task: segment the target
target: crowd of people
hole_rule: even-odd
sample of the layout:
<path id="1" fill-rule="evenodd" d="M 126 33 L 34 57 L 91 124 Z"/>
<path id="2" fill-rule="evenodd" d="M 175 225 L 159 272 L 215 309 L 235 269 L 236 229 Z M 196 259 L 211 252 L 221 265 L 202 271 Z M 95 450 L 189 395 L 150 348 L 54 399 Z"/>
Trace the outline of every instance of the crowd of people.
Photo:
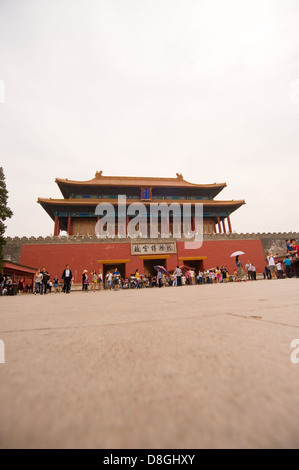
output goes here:
<path id="1" fill-rule="evenodd" d="M 0 295 L 7 295 L 9 287 L 13 285 L 13 282 L 11 276 L 7 276 L 3 275 L 0 272 Z M 20 277 L 22 278 L 19 278 L 17 283 L 16 286 L 16 291 L 17 295 L 21 295 L 23 293 L 31 293 L 32 291 L 32 284 L 29 283 L 25 284 L 25 280 L 24 277 Z"/>
<path id="2" fill-rule="evenodd" d="M 192 268 L 188 268 L 184 266 L 177 266 L 175 270 L 168 272 L 162 267 L 154 274 L 146 273 L 139 273 L 138 269 L 129 276 L 122 276 L 117 268 L 107 271 L 104 276 L 102 271 L 96 272 L 95 270 L 89 273 L 87 270 L 83 270 L 82 277 L 82 292 L 94 292 L 104 290 L 110 290 L 131 289 L 171 287 L 190 285 L 198 285 L 222 283 L 238 281 L 237 270 L 232 274 L 229 274 L 227 267 L 223 266 L 197 272 Z M 36 273 L 34 284 L 34 294 L 45 294 L 52 291 L 53 287 L 55 293 L 61 292 L 70 293 L 71 287 L 73 283 L 73 274 L 68 264 L 61 276 L 62 283 L 56 275 L 53 279 L 53 283 L 50 279 L 50 275 L 44 267 Z M 254 275 L 252 279 L 257 279 Z M 247 277 L 250 281 L 251 277 Z"/>
<path id="3" fill-rule="evenodd" d="M 163 268 L 159 269 L 156 274 L 144 273 L 139 273 L 139 269 L 127 277 L 123 277 L 117 268 L 106 273 L 104 277 L 101 271 L 97 274 L 95 270 L 88 275 L 87 270 L 84 270 L 82 276 L 82 291 L 86 291 L 107 290 L 133 289 L 174 286 L 212 284 L 218 282 L 229 282 L 235 280 L 234 276 L 230 275 L 225 267 L 217 268 L 205 271 L 200 271 L 196 274 L 195 270 L 191 268 L 187 269 L 181 269 L 178 265 L 175 270 L 169 273 Z"/>
<path id="4" fill-rule="evenodd" d="M 285 277 L 290 278 L 294 276 L 299 277 L 299 258 L 298 254 L 299 250 L 299 246 L 297 244 L 295 239 L 286 239 L 286 253 L 284 257 L 278 255 L 271 252 L 268 253 L 267 260 L 268 263 L 265 267 L 264 273 L 264 278 L 269 280 L 272 279 L 281 279 Z"/>

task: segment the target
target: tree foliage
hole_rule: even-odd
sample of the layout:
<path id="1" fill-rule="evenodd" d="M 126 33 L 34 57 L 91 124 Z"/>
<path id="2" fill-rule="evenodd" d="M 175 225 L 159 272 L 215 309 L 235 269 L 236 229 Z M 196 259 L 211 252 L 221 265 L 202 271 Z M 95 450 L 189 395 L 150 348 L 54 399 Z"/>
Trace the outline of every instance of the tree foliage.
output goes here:
<path id="1" fill-rule="evenodd" d="M 9 207 L 7 207 L 8 193 L 6 188 L 5 177 L 4 172 L 2 167 L 0 167 L 0 272 L 2 272 L 3 254 L 3 247 L 5 243 L 4 235 L 6 227 L 4 223 L 6 219 L 11 218 L 13 213 Z"/>

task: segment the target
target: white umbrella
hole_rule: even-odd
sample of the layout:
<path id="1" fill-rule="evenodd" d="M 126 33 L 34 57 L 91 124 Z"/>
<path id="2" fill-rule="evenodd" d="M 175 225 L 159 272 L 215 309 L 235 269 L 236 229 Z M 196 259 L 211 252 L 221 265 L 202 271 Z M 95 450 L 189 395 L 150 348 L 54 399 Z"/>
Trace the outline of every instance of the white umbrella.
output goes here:
<path id="1" fill-rule="evenodd" d="M 233 252 L 230 256 L 231 257 L 239 256 L 245 254 L 244 252 L 240 251 L 235 251 L 237 252 Z"/>

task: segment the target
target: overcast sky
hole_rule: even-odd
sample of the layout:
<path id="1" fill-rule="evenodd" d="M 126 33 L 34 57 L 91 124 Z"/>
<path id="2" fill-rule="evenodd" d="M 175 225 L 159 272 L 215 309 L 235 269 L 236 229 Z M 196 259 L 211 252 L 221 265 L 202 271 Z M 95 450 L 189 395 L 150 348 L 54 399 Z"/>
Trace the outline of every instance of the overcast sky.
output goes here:
<path id="1" fill-rule="evenodd" d="M 175 177 L 178 171 L 186 180 L 196 183 L 226 182 L 227 186 L 216 199 L 246 199 L 246 204 L 231 216 L 233 229 L 238 232 L 298 231 L 299 186 L 298 180 L 299 129 L 299 2 L 295 0 L 66 0 L 0 0 L 0 135 L 0 164 L 4 169 L 9 197 L 9 205 L 15 214 L 7 224 L 6 236 L 33 236 L 53 234 L 53 222 L 37 202 L 38 197 L 63 197 L 54 181 L 55 177 L 83 180 L 91 179 L 100 170 L 106 175 Z"/>

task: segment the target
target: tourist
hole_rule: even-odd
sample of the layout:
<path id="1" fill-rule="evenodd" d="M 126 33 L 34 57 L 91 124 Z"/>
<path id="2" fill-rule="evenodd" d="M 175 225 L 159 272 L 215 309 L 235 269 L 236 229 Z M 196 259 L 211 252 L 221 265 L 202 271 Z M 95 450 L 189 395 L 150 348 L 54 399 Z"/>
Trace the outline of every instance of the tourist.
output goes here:
<path id="1" fill-rule="evenodd" d="M 59 290 L 59 280 L 57 275 L 56 275 L 53 280 L 53 284 L 55 295 Z"/>
<path id="2" fill-rule="evenodd" d="M 216 282 L 219 283 L 220 283 L 222 278 L 221 274 L 221 270 L 220 270 L 219 266 L 217 266 L 216 271 Z"/>
<path id="3" fill-rule="evenodd" d="M 120 282 L 120 273 L 117 268 L 115 268 L 113 274 L 114 286 L 114 290 L 118 291 L 119 290 Z"/>
<path id="4" fill-rule="evenodd" d="M 299 251 L 299 247 L 296 243 L 296 241 L 294 238 L 292 241 L 291 239 L 292 246 L 291 244 L 292 248 L 292 253 L 293 263 L 295 260 L 299 260 L 298 251 Z"/>
<path id="5" fill-rule="evenodd" d="M 255 265 L 252 264 L 252 279 L 254 280 L 258 279 L 256 277 L 256 269 Z"/>
<path id="6" fill-rule="evenodd" d="M 136 278 L 137 284 L 137 288 L 140 288 L 140 275 L 138 269 L 136 269 L 134 276 Z"/>
<path id="7" fill-rule="evenodd" d="M 50 277 L 50 275 L 47 270 L 46 270 L 44 266 L 41 270 L 42 278 L 41 284 L 40 287 L 40 294 L 43 295 L 43 294 L 46 295 L 47 293 L 47 289 L 48 281 Z"/>
<path id="8" fill-rule="evenodd" d="M 276 264 L 276 270 L 278 279 L 282 279 L 283 277 L 282 263 L 279 260 Z"/>
<path id="9" fill-rule="evenodd" d="M 271 280 L 272 278 L 271 272 L 269 268 L 267 267 L 269 266 L 265 266 L 264 275 L 264 279 L 268 278 L 266 279 Z"/>
<path id="10" fill-rule="evenodd" d="M 174 274 L 176 277 L 176 286 L 182 286 L 182 271 L 179 267 L 178 265 L 176 269 L 175 268 Z"/>
<path id="11" fill-rule="evenodd" d="M 23 294 L 24 290 L 24 278 L 20 278 L 18 282 L 17 291 L 18 289 L 18 295 L 19 295 Z"/>
<path id="12" fill-rule="evenodd" d="M 296 253 L 296 249 L 295 245 L 296 243 L 295 239 L 288 240 L 289 243 L 286 244 L 287 250 L 287 252 L 291 255 L 292 259 L 293 257 Z"/>
<path id="13" fill-rule="evenodd" d="M 294 265 L 295 272 L 296 278 L 299 278 L 299 245 L 296 244 L 296 239 L 292 240 L 293 253 L 292 258 L 292 262 Z"/>
<path id="14" fill-rule="evenodd" d="M 7 277 L 0 273 L 0 295 L 2 296 L 7 295 Z"/>
<path id="15" fill-rule="evenodd" d="M 87 270 L 83 270 L 82 277 L 82 291 L 84 292 L 88 292 L 88 288 L 89 280 L 87 272 Z"/>
<path id="16" fill-rule="evenodd" d="M 245 269 L 247 270 L 248 280 L 253 280 L 252 271 L 252 265 L 248 259 L 246 266 L 245 264 Z"/>
<path id="17" fill-rule="evenodd" d="M 93 271 L 91 274 L 91 291 L 95 292 L 96 291 L 96 287 L 98 279 L 98 275 L 97 275 L 96 271 Z"/>
<path id="18" fill-rule="evenodd" d="M 270 270 L 272 279 L 277 279 L 276 272 L 276 268 L 275 259 L 274 255 L 270 252 L 269 252 L 267 257 L 268 265 L 268 269 Z"/>
<path id="19" fill-rule="evenodd" d="M 154 276 L 152 278 L 152 282 L 151 285 L 152 283 L 151 287 L 157 287 L 157 278 L 158 277 Z"/>
<path id="20" fill-rule="evenodd" d="M 148 277 L 148 287 L 150 287 L 151 289 L 152 285 L 152 276 L 149 272 Z"/>
<path id="21" fill-rule="evenodd" d="M 0 295 L 3 296 L 7 295 L 7 289 L 6 284 L 3 284 L 2 288 L 0 288 Z"/>
<path id="22" fill-rule="evenodd" d="M 291 263 L 292 265 L 290 257 L 288 255 L 284 258 L 283 263 L 285 267 L 285 269 L 286 277 L 290 278 L 292 277 L 291 270 Z"/>
<path id="23" fill-rule="evenodd" d="M 35 274 L 34 283 L 34 293 L 35 295 L 39 293 L 40 293 L 41 289 L 41 285 L 43 276 L 39 269 Z"/>
<path id="24" fill-rule="evenodd" d="M 62 278 L 64 282 L 64 286 L 63 289 L 64 293 L 70 293 L 71 287 L 71 281 L 73 276 L 72 275 L 72 271 L 70 270 L 70 266 L 67 264 L 65 269 L 62 274 Z"/>
<path id="25" fill-rule="evenodd" d="M 177 280 L 176 275 L 175 277 L 174 272 L 172 272 L 170 276 L 171 276 L 171 285 L 172 287 L 176 286 Z"/>
<path id="26" fill-rule="evenodd" d="M 241 260 L 240 261 L 239 256 L 236 256 L 236 260 L 235 261 L 237 269 L 237 277 L 239 282 L 243 279 L 244 275 L 244 273 Z"/>
<path id="27" fill-rule="evenodd" d="M 113 286 L 113 276 L 111 272 L 109 270 L 106 275 L 106 283 L 108 290 L 111 290 Z"/>
<path id="28" fill-rule="evenodd" d="M 222 265 L 220 269 L 221 273 L 222 282 L 226 283 L 227 281 L 227 271 L 225 267 L 223 266 Z"/>
<path id="29" fill-rule="evenodd" d="M 157 274 L 158 287 L 161 288 L 163 284 L 162 283 L 162 272 L 159 270 Z"/>
<path id="30" fill-rule="evenodd" d="M 288 239 L 286 241 L 286 248 L 288 253 L 291 253 L 293 251 L 291 241 L 292 240 Z"/>
<path id="31" fill-rule="evenodd" d="M 186 285 L 190 285 L 191 281 L 191 275 L 190 270 L 187 269 L 185 272 L 186 284 Z"/>
<path id="32" fill-rule="evenodd" d="M 98 276 L 98 290 L 103 290 L 103 275 L 101 270 L 100 269 Z"/>
<path id="33" fill-rule="evenodd" d="M 0 272 L 0 295 L 5 295 L 5 293 L 3 292 L 5 288 L 6 284 L 6 277 L 2 274 Z"/>
<path id="34" fill-rule="evenodd" d="M 200 270 L 198 273 L 197 281 L 198 279 L 198 284 L 201 285 L 203 284 L 203 274 Z"/>

